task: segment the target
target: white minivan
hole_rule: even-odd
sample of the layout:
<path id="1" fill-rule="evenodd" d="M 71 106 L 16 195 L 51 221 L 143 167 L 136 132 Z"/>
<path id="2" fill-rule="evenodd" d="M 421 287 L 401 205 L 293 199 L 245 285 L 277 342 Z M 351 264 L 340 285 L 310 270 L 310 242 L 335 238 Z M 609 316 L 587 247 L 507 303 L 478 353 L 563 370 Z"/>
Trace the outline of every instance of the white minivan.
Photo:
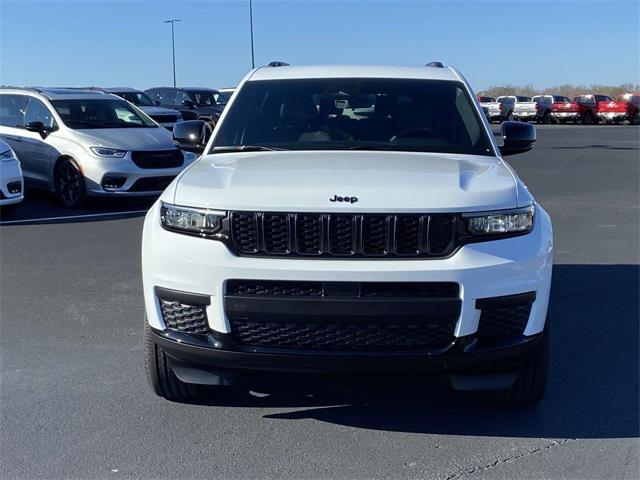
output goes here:
<path id="1" fill-rule="evenodd" d="M 101 92 L 72 89 L 0 88 L 0 138 L 6 141 L 20 159 L 26 184 L 35 187 L 53 191 L 65 207 L 74 208 L 81 206 L 88 196 L 136 196 L 160 194 L 185 166 L 196 160 L 196 155 L 176 148 L 170 133 L 133 105 L 117 96 Z"/>

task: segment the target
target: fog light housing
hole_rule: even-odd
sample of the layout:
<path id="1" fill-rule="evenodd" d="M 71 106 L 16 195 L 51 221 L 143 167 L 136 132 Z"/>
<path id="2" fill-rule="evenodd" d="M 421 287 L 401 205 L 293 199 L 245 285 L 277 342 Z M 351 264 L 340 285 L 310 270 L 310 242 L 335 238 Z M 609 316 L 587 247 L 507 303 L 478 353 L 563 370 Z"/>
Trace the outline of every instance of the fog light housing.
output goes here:
<path id="1" fill-rule="evenodd" d="M 125 183 L 127 179 L 126 177 L 118 176 L 104 176 L 101 184 L 104 189 L 108 189 L 112 190 L 121 188 Z"/>

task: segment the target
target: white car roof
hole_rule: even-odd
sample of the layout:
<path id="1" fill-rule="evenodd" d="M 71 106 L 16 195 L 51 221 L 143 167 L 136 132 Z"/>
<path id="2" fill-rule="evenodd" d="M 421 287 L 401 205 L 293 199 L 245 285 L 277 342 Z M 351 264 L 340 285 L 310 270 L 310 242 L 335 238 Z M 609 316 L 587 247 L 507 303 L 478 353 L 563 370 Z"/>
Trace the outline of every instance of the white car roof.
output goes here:
<path id="1" fill-rule="evenodd" d="M 362 65 L 327 65 L 325 66 L 294 66 L 260 67 L 250 76 L 249 81 L 264 80 L 287 79 L 341 78 L 387 78 L 410 79 L 429 79 L 438 80 L 461 81 L 460 77 L 454 69 L 447 67 L 433 67 L 429 66 L 419 67 L 384 66 Z"/>
<path id="2" fill-rule="evenodd" d="M 0 89 L 0 94 L 38 94 L 50 100 L 71 99 L 93 99 L 108 98 L 113 95 L 101 91 L 95 90 L 68 88 L 54 88 L 32 87 L 4 87 Z"/>

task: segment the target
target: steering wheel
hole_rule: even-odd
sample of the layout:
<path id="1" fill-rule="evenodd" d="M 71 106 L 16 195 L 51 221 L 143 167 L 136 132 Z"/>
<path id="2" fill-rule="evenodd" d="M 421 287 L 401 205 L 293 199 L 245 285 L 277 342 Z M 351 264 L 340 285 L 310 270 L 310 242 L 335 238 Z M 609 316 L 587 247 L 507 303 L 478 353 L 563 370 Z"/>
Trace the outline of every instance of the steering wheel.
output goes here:
<path id="1" fill-rule="evenodd" d="M 389 139 L 390 142 L 394 142 L 402 138 L 435 138 L 444 141 L 445 139 L 442 135 L 435 131 L 429 128 L 425 127 L 419 127 L 413 128 L 404 129 Z"/>

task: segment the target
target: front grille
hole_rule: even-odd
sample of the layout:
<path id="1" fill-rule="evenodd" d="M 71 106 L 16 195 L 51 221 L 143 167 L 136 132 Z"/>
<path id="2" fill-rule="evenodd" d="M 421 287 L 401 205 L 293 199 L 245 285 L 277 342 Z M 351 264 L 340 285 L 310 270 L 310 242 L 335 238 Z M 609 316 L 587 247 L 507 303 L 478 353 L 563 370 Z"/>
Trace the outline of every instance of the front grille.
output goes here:
<path id="1" fill-rule="evenodd" d="M 154 120 L 159 123 L 173 123 L 177 122 L 178 118 L 178 116 L 177 115 L 169 114 L 159 114 L 157 115 L 150 115 L 150 117 Z"/>
<path id="2" fill-rule="evenodd" d="M 477 335 L 480 342 L 484 344 L 489 344 L 512 338 L 517 337 L 523 334 L 528 322 L 531 310 L 532 304 L 535 299 L 535 294 L 527 294 L 504 297 L 498 297 L 478 300 L 476 306 L 481 308 L 481 313 Z"/>
<path id="3" fill-rule="evenodd" d="M 162 191 L 174 180 L 175 176 L 164 176 L 160 177 L 153 177 L 141 178 L 135 181 L 128 191 L 133 192 L 153 192 Z"/>
<path id="4" fill-rule="evenodd" d="M 191 334 L 206 334 L 208 330 L 206 311 L 204 305 L 190 305 L 175 301 L 159 299 L 163 318 L 166 328 L 168 329 Z"/>
<path id="5" fill-rule="evenodd" d="M 184 160 L 182 151 L 178 149 L 171 149 L 173 150 L 153 151 L 136 151 L 132 152 L 132 160 L 138 168 L 147 169 L 175 168 L 182 166 Z"/>
<path id="6" fill-rule="evenodd" d="M 439 257 L 448 255 L 456 248 L 456 216 L 450 215 L 347 214 L 283 213 L 256 212 L 232 212 L 230 216 L 231 243 L 234 251 L 240 255 L 279 255 L 298 257 Z"/>
<path id="7" fill-rule="evenodd" d="M 241 345 L 324 351 L 396 351 L 440 349 L 451 343 L 453 336 L 453 325 L 448 323 L 396 324 L 323 324 L 297 323 L 257 322 L 244 320 L 233 320 L 232 325 L 232 337 L 236 343 Z"/>
<path id="8" fill-rule="evenodd" d="M 459 284 L 451 282 L 333 282 L 311 281 L 247 280 L 227 280 L 225 291 L 225 313 L 230 322 L 232 339 L 238 346 L 250 348 L 262 347 L 306 351 L 348 351 L 352 352 L 405 351 L 431 351 L 446 348 L 454 340 L 454 331 L 460 313 Z"/>

